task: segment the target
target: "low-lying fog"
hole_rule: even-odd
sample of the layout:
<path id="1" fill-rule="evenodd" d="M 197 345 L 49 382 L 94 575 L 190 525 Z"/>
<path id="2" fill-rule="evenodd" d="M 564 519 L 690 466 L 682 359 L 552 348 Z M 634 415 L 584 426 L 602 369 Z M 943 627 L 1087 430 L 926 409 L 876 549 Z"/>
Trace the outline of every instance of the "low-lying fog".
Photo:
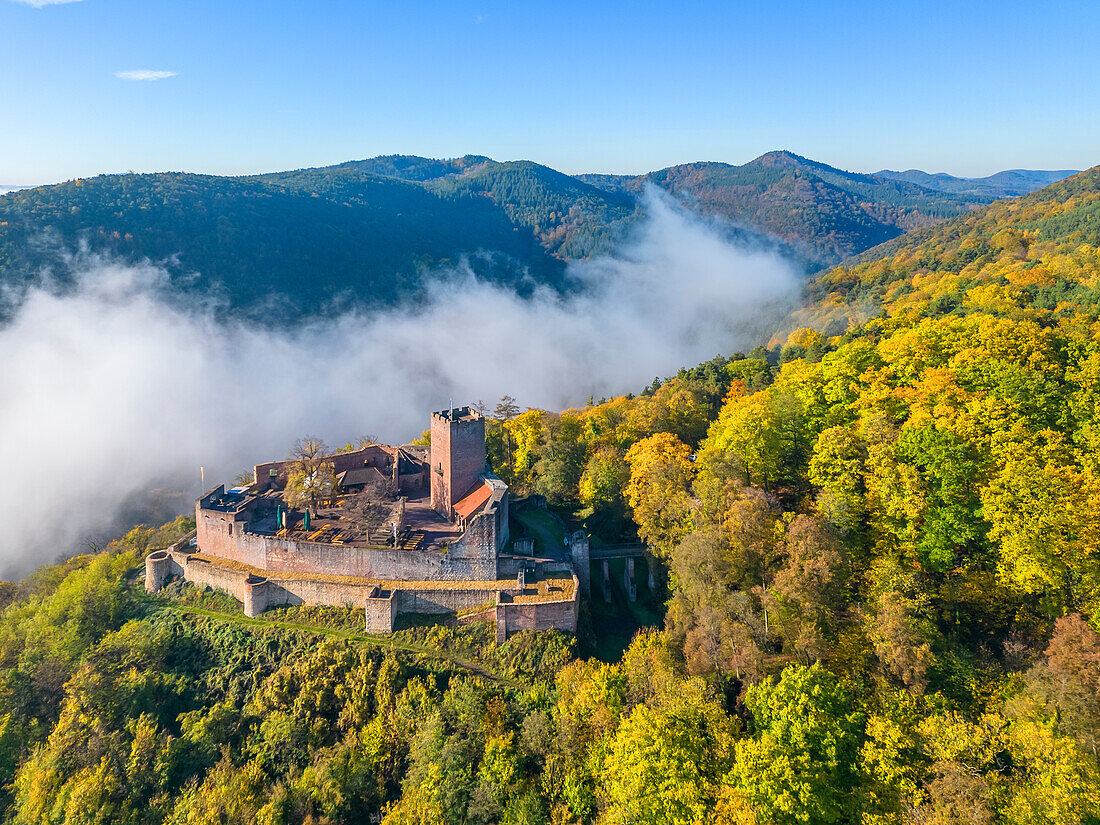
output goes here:
<path id="1" fill-rule="evenodd" d="M 459 270 L 434 274 L 426 301 L 376 314 L 347 314 L 293 329 L 262 329 L 220 318 L 210 309 L 164 298 L 165 273 L 152 266 L 126 266 L 85 256 L 76 263 L 78 286 L 63 293 L 44 284 L 27 292 L 0 333 L 0 430 L 4 463 L 0 478 L 0 578 L 20 576 L 38 565 L 79 550 L 88 539 L 145 517 L 158 518 L 189 510 L 204 466 L 209 487 L 260 461 L 285 455 L 296 437 L 310 432 L 336 446 L 369 432 L 390 443 L 409 441 L 426 428 L 429 410 L 483 399 L 491 405 L 506 393 L 523 405 L 560 409 L 597 397 L 638 390 L 659 375 L 765 341 L 796 295 L 799 280 L 791 267 L 771 253 L 731 247 L 720 229 L 651 194 L 647 221 L 618 256 L 571 265 L 571 274 L 586 288 L 567 298 L 543 290 L 528 301 Z"/>

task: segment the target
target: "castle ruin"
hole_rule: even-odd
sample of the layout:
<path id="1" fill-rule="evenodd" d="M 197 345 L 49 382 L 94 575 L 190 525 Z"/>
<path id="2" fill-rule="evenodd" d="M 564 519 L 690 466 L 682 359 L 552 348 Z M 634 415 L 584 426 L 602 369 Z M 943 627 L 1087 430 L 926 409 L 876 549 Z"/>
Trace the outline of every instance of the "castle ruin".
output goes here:
<path id="1" fill-rule="evenodd" d="M 146 590 L 155 593 L 173 576 L 226 591 L 243 602 L 245 615 L 256 616 L 268 606 L 310 604 L 354 606 L 365 609 L 368 631 L 390 633 L 400 613 L 477 613 L 495 621 L 500 641 L 514 630 L 558 628 L 575 632 L 581 586 L 572 559 L 533 558 L 509 553 L 509 492 L 506 484 L 489 471 L 486 460 L 484 417 L 467 406 L 431 414 L 430 445 L 372 446 L 325 456 L 338 482 L 332 497 L 312 509 L 297 509 L 288 503 L 287 487 L 295 462 L 289 459 L 256 465 L 252 484 L 227 490 L 222 484 L 197 499 L 195 534 L 169 549 L 155 551 L 146 558 Z"/>

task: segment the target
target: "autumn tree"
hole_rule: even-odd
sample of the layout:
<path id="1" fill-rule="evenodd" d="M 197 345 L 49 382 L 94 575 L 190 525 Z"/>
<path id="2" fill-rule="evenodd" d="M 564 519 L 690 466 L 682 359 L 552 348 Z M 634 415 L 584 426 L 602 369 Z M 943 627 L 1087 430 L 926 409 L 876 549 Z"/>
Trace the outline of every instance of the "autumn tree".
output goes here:
<path id="1" fill-rule="evenodd" d="M 626 495 L 639 528 L 639 534 L 658 554 L 668 557 L 672 546 L 690 530 L 692 502 L 690 487 L 694 471 L 689 447 L 670 433 L 658 433 L 636 443 L 626 454 L 626 460 L 630 467 L 630 480 L 626 488 Z"/>
<path id="2" fill-rule="evenodd" d="M 783 648 L 799 654 L 806 664 L 826 656 L 838 625 L 842 610 L 847 571 L 841 545 L 833 531 L 818 519 L 800 514 L 787 526 L 778 551 L 781 566 L 772 579 L 770 588 L 766 592 L 765 603 L 775 613 L 779 630 L 786 642 Z"/>
<path id="3" fill-rule="evenodd" d="M 1053 705 L 1058 711 L 1061 728 L 1075 737 L 1082 748 L 1096 757 L 1100 748 L 1100 635 L 1079 615 L 1061 617 L 1056 621 L 1053 634 L 1042 660 L 1031 669 L 1027 677 L 1029 687 L 1034 694 Z"/>
<path id="4" fill-rule="evenodd" d="M 315 514 L 319 502 L 330 500 L 335 492 L 336 481 L 333 463 L 325 459 L 327 448 L 321 440 L 312 436 L 305 436 L 296 442 L 291 453 L 286 486 L 284 495 L 288 505 L 309 510 Z"/>

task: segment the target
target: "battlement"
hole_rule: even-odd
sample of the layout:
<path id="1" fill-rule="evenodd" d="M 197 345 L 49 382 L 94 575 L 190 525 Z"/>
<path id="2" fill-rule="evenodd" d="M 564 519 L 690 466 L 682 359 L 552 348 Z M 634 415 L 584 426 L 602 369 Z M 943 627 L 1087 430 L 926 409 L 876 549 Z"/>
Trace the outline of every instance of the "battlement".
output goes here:
<path id="1" fill-rule="evenodd" d="M 432 413 L 431 417 L 433 420 L 437 418 L 444 422 L 452 422 L 473 421 L 484 418 L 479 412 L 469 406 L 462 406 Z"/>

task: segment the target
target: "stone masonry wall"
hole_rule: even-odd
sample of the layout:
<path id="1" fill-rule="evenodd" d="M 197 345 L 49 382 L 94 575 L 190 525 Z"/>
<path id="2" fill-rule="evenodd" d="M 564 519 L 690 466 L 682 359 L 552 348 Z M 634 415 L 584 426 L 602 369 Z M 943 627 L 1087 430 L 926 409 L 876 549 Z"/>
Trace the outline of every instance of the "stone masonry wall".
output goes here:
<path id="1" fill-rule="evenodd" d="M 448 554 L 455 559 L 480 560 L 484 561 L 493 560 L 495 569 L 495 561 L 497 554 L 496 531 L 497 510 L 490 508 L 476 515 L 467 524 L 466 529 L 458 540 L 452 543 L 448 549 Z"/>
<path id="2" fill-rule="evenodd" d="M 571 599 L 549 602 L 521 603 L 509 602 L 506 595 L 496 607 L 496 633 L 498 643 L 504 641 L 512 633 L 522 630 L 544 630 L 556 628 L 575 633 L 579 614 L 579 582 L 575 573 L 573 579 L 573 595 Z"/>
<path id="3" fill-rule="evenodd" d="M 499 601 L 500 596 L 498 591 L 479 589 L 429 590 L 401 589 L 396 591 L 397 613 L 443 614 L 461 611 Z"/>
<path id="4" fill-rule="evenodd" d="M 243 603 L 246 615 L 255 616 L 269 606 L 315 604 L 346 606 L 371 606 L 376 613 L 381 609 L 374 603 L 378 600 L 379 586 L 371 583 L 329 582 L 307 579 L 254 576 L 247 572 L 219 566 L 181 552 L 157 551 L 146 557 L 146 590 L 153 593 L 161 588 L 168 576 L 178 575 L 195 584 L 214 588 L 229 593 Z M 418 589 L 414 586 L 407 589 L 395 589 L 385 598 L 395 616 L 399 613 L 441 614 L 461 611 L 500 600 L 502 594 L 496 589 L 470 588 Z"/>
<path id="5" fill-rule="evenodd" d="M 471 552 L 450 553 L 364 548 L 299 541 L 244 532 L 244 523 L 231 524 L 226 514 L 214 511 L 201 511 L 197 514 L 198 526 L 198 548 L 202 553 L 243 563 L 271 573 L 288 572 L 389 579 L 432 580 L 483 580 L 496 578 L 496 558 L 492 549 L 476 555 Z"/>

